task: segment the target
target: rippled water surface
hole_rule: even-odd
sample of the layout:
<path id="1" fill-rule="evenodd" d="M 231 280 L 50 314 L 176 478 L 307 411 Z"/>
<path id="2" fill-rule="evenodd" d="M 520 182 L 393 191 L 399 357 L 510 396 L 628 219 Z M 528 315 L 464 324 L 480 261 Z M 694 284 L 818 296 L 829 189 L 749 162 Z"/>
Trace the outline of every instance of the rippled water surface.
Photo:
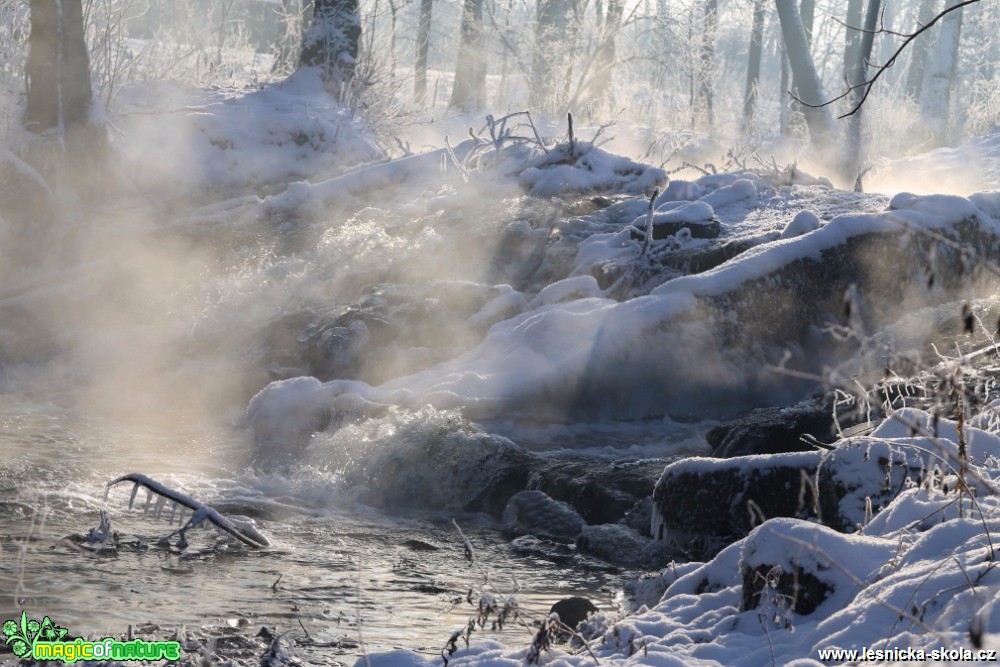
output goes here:
<path id="1" fill-rule="evenodd" d="M 465 599 L 470 589 L 480 590 L 484 574 L 466 563 L 460 537 L 446 513 L 400 516 L 365 508 L 342 497 L 331 474 L 308 468 L 258 474 L 242 460 L 246 445 L 240 432 L 226 428 L 191 426 L 168 430 L 87 420 L 55 405 L 7 399 L 0 414 L 0 548 L 0 615 L 8 619 L 23 609 L 38 617 L 46 615 L 79 636 L 117 634 L 144 623 L 194 628 L 220 624 L 264 626 L 311 636 L 320 647 L 299 649 L 312 663 L 350 662 L 363 651 L 400 647 L 437 654 L 452 631 L 464 625 L 473 611 Z M 556 599 L 572 594 L 586 594 L 610 610 L 624 575 L 581 570 L 515 554 L 494 523 L 483 515 L 457 516 L 497 589 L 516 596 L 528 613 L 543 614 Z M 215 549 L 214 533 L 197 531 L 185 551 L 155 545 L 156 540 L 174 530 L 165 522 L 127 509 L 132 484 L 116 486 L 104 501 L 105 484 L 115 476 L 136 470 L 230 513 L 252 514 L 273 543 L 266 550 Z M 97 526 L 101 509 L 108 509 L 122 545 L 115 555 L 95 555 L 64 539 Z M 526 629 L 508 627 L 501 639 L 513 642 L 528 641 Z M 145 491 L 139 490 L 137 507 L 145 501 Z"/>

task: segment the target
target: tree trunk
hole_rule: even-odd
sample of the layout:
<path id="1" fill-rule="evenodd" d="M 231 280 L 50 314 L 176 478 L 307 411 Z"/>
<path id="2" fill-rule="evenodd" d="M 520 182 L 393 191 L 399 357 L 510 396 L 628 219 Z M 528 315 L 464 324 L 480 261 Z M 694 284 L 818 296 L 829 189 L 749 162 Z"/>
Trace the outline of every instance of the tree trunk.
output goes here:
<path id="1" fill-rule="evenodd" d="M 757 98 L 762 56 L 764 25 L 765 21 L 764 0 L 755 0 L 753 10 L 753 16 L 748 57 L 748 65 L 745 92 L 743 118 L 743 130 L 746 135 L 751 134 Z"/>
<path id="2" fill-rule="evenodd" d="M 942 144 L 946 137 L 949 118 L 952 84 L 956 69 L 961 31 L 963 9 L 957 9 L 943 18 L 938 27 L 937 38 L 925 76 L 921 98 L 921 114 L 925 123 L 930 128 L 935 144 Z M 946 8 L 955 6 L 960 0 L 947 0 Z"/>
<path id="3" fill-rule="evenodd" d="M 810 54 L 805 32 L 798 11 L 797 3 L 780 0 L 776 0 L 777 11 L 792 73 L 793 87 L 799 99 L 808 104 L 819 104 L 827 101 Z M 810 133 L 812 145 L 822 148 L 828 147 L 836 137 L 837 131 L 829 107 L 816 108 L 803 105 L 803 111 Z"/>
<path id="4" fill-rule="evenodd" d="M 928 56 L 931 44 L 929 36 L 925 34 L 914 41 L 910 48 L 910 62 L 907 74 L 906 91 L 911 99 L 918 100 L 921 95 Z M 914 26 L 915 31 L 932 20 L 936 12 L 936 0 L 922 0 L 917 18 L 918 25 Z"/>
<path id="5" fill-rule="evenodd" d="M 882 8 L 876 24 L 876 29 L 883 28 L 887 30 L 901 31 L 903 27 L 902 22 L 897 15 L 900 9 L 900 4 L 892 2 L 882 2 Z M 878 41 L 878 51 L 873 51 L 869 61 L 880 64 L 888 62 L 899 44 L 891 35 L 883 35 Z M 883 85 L 894 88 L 900 82 L 901 68 L 892 67 L 887 70 L 883 77 Z"/>
<path id="6" fill-rule="evenodd" d="M 595 105 L 599 106 L 603 103 L 612 101 L 610 93 L 615 62 L 617 57 L 616 38 L 621 25 L 624 7 L 622 0 L 609 0 L 606 15 L 604 19 L 600 37 L 601 43 L 595 54 L 593 73 L 588 84 L 588 97 Z"/>
<path id="7" fill-rule="evenodd" d="M 484 51 L 483 24 L 483 0 L 465 0 L 461 23 L 461 39 L 450 106 L 455 109 L 469 112 L 482 110 L 485 103 L 485 89 L 486 61 Z"/>
<path id="8" fill-rule="evenodd" d="M 863 19 L 863 0 L 848 0 L 846 19 L 846 25 L 843 67 L 843 77 L 850 85 L 854 74 L 863 33 L 859 30 Z"/>
<path id="9" fill-rule="evenodd" d="M 358 0 L 315 0 L 313 18 L 310 26 L 304 33 L 300 62 L 301 67 L 319 67 L 322 75 L 329 82 L 342 86 L 354 77 L 359 51 L 361 32 Z"/>
<path id="10" fill-rule="evenodd" d="M 852 106 L 858 106 L 857 111 L 851 116 L 847 133 L 847 153 L 845 157 L 844 176 L 849 180 L 854 179 L 857 191 L 861 189 L 860 178 L 862 156 L 861 145 L 863 106 L 859 106 L 865 92 L 865 87 L 861 86 L 853 90 L 850 98 Z M 860 46 L 849 82 L 856 85 L 867 80 L 870 60 L 881 7 L 881 0 L 869 0 Z"/>
<path id="11" fill-rule="evenodd" d="M 421 105 L 426 104 L 427 99 L 427 73 L 431 22 L 433 6 L 433 0 L 421 0 L 419 17 L 415 69 L 415 78 L 414 97 L 416 104 Z"/>
<path id="12" fill-rule="evenodd" d="M 800 10 L 800 14 L 806 38 L 807 44 L 811 50 L 813 43 L 813 39 L 815 16 L 816 0 L 801 0 Z"/>
<path id="13" fill-rule="evenodd" d="M 561 98 L 561 92 L 566 87 L 558 85 L 557 77 L 567 75 L 562 71 L 568 44 L 575 41 L 575 26 L 573 0 L 537 0 L 537 18 L 535 28 L 535 44 L 533 53 L 531 90 L 529 103 L 532 108 L 545 112 L 555 111 Z"/>
<path id="14" fill-rule="evenodd" d="M 31 25 L 26 73 L 28 93 L 24 123 L 27 129 L 39 133 L 55 129 L 62 138 L 66 132 L 87 125 L 92 107 L 92 92 L 88 57 L 84 37 L 81 0 L 31 0 Z"/>
<path id="15" fill-rule="evenodd" d="M 709 128 L 714 127 L 713 90 L 713 73 L 715 42 L 718 23 L 718 0 L 707 0 L 705 7 L 702 44 L 699 62 L 699 97 L 704 105 L 704 110 L 706 114 Z"/>
<path id="16" fill-rule="evenodd" d="M 779 128 L 780 136 L 787 138 L 791 136 L 791 99 L 789 92 L 791 89 L 788 55 L 787 48 L 782 37 L 779 47 L 780 72 L 779 109 Z"/>

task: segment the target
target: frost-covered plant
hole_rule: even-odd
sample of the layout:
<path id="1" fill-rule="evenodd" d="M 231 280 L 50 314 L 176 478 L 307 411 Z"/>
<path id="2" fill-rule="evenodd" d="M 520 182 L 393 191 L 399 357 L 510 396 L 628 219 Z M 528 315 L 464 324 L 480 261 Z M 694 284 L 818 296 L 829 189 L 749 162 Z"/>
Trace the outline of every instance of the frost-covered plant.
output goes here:
<path id="1" fill-rule="evenodd" d="M 539 620 L 535 618 L 520 606 L 515 596 L 503 594 L 494 583 L 488 569 L 480 560 L 474 546 L 454 519 L 453 524 L 461 537 L 466 561 L 478 570 L 482 578 L 477 597 L 474 588 L 470 588 L 465 598 L 466 603 L 475 608 L 475 615 L 469 618 L 466 626 L 453 632 L 440 652 L 445 667 L 457 650 L 459 638 L 468 646 L 472 635 L 477 630 L 485 630 L 488 623 L 492 632 L 501 632 L 510 622 L 519 625 L 531 635 L 532 639 L 524 661 L 529 664 L 539 664 L 543 652 L 549 651 L 555 643 L 571 637 L 599 664 L 588 643 L 581 635 L 561 621 L 557 613 L 551 613 Z"/>

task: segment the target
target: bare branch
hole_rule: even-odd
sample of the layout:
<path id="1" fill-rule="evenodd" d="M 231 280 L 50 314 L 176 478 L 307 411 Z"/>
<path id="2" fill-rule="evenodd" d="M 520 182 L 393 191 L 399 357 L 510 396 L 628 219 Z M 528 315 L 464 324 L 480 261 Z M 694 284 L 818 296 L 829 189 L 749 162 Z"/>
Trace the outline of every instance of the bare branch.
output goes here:
<path id="1" fill-rule="evenodd" d="M 846 97 L 857 89 L 864 88 L 864 92 L 859 101 L 847 112 L 837 117 L 839 120 L 854 115 L 863 105 L 870 94 L 872 87 L 885 72 L 894 65 L 897 58 L 917 37 L 929 29 L 948 14 L 969 5 L 977 3 L 981 0 L 964 0 L 942 11 L 926 24 L 914 32 L 906 35 L 904 40 L 892 55 L 887 62 L 881 65 L 872 77 L 861 83 L 852 84 L 840 95 L 822 103 L 814 104 L 806 102 L 789 92 L 791 96 L 804 106 L 814 108 L 826 107 Z M 904 36 L 904 35 L 881 28 L 873 33 L 893 34 L 897 36 Z M 848 28 L 865 32 L 863 29 L 855 28 L 848 26 Z"/>

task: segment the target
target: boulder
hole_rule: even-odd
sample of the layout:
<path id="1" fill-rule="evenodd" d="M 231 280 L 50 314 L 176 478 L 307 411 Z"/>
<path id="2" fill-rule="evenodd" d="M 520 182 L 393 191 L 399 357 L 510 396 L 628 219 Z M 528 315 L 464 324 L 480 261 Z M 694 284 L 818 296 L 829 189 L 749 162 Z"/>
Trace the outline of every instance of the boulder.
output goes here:
<path id="1" fill-rule="evenodd" d="M 856 535 L 845 535 L 834 530 L 794 519 L 780 518 L 770 520 L 758 527 L 742 543 L 740 550 L 740 573 L 743 583 L 740 610 L 765 609 L 769 618 L 787 617 L 788 612 L 804 615 L 812 614 L 829 601 L 826 607 L 829 611 L 844 609 L 859 591 L 858 582 L 870 582 L 882 566 L 896 555 L 897 545 L 892 540 Z"/>
<path id="2" fill-rule="evenodd" d="M 571 542 L 576 540 L 586 524 L 580 515 L 567 503 L 554 500 L 543 492 L 535 490 L 526 490 L 515 494 L 508 502 L 503 514 L 503 522 L 506 531 L 514 535 L 532 535 L 539 538 L 557 541 Z"/>
<path id="3" fill-rule="evenodd" d="M 589 600 L 582 597 L 568 597 L 557 602 L 550 608 L 550 613 L 558 614 L 561 622 L 570 628 L 575 629 L 578 624 L 585 620 L 591 614 L 596 613 L 600 610 Z"/>
<path id="4" fill-rule="evenodd" d="M 666 466 L 654 490 L 651 523 L 651 534 L 667 551 L 682 550 L 693 560 L 709 560 L 725 546 L 745 536 L 752 528 L 770 517 L 815 517 L 817 499 L 811 491 L 809 481 L 815 477 L 821 461 L 820 452 L 793 453 L 726 459 L 690 458 Z"/>
<path id="5" fill-rule="evenodd" d="M 679 461 L 666 467 L 654 491 L 651 530 L 654 539 L 659 540 L 664 551 L 670 553 L 680 550 L 697 560 L 709 560 L 724 546 L 744 537 L 757 525 L 775 517 L 788 517 L 813 520 L 838 531 L 853 531 L 910 485 L 924 480 L 934 466 L 933 455 L 929 450 L 910 447 L 909 443 L 859 438 L 842 440 L 830 451 L 795 452 L 723 459 L 695 458 Z"/>
<path id="6" fill-rule="evenodd" d="M 799 436 L 806 434 L 823 443 L 829 443 L 834 441 L 832 415 L 829 405 L 822 401 L 811 400 L 790 407 L 780 408 L 761 408 L 712 429 L 706 435 L 706 440 L 713 450 L 713 456 L 721 458 L 802 451 L 812 451 L 814 447 L 802 441 Z"/>

